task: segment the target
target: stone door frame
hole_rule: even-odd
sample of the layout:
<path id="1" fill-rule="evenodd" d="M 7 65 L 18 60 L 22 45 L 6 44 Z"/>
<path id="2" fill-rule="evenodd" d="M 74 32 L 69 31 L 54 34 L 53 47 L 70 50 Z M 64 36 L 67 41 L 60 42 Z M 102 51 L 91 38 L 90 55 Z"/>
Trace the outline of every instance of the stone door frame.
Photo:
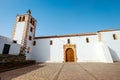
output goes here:
<path id="1" fill-rule="evenodd" d="M 64 62 L 66 62 L 66 50 L 70 48 L 73 49 L 74 53 L 74 62 L 78 61 L 77 60 L 76 53 L 76 45 L 74 44 L 65 44 L 64 46 L 63 44 L 64 56 Z"/>

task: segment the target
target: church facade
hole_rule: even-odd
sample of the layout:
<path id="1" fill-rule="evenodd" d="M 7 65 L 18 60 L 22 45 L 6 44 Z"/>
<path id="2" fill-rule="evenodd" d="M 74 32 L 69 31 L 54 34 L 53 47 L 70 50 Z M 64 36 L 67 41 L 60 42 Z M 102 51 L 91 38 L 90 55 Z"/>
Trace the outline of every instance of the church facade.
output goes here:
<path id="1" fill-rule="evenodd" d="M 75 34 L 62 35 L 54 36 L 47 36 L 35 37 L 35 33 L 36 25 L 37 21 L 31 16 L 31 12 L 29 11 L 27 11 L 27 13 L 23 15 L 17 15 L 12 35 L 12 39 L 9 39 L 9 41 L 6 37 L 5 40 L 1 35 L 0 38 L 0 44 L 4 44 L 0 46 L 0 53 L 3 54 L 13 54 L 17 55 L 21 54 L 25 55 L 27 60 L 35 60 L 38 62 L 99 62 L 112 63 L 115 61 L 120 61 L 120 31 L 119 29 L 113 30 L 102 30 L 95 33 L 91 33 Z M 8 50 L 5 50 L 6 49 Z"/>

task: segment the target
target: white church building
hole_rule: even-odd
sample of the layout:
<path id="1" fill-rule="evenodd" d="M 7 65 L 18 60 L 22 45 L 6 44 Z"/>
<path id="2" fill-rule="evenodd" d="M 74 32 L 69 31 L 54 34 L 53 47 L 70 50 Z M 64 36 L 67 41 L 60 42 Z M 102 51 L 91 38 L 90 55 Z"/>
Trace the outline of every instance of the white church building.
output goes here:
<path id="1" fill-rule="evenodd" d="M 25 14 L 21 15 L 17 15 L 16 18 L 12 35 L 12 39 L 2 36 L 0 36 L 0 54 L 10 54 L 17 55 L 21 54 L 25 55 L 27 60 L 35 60 L 38 62 L 97 62 L 112 63 L 115 61 L 120 61 L 120 29 L 110 30 L 101 30 L 94 33 L 73 34 L 64 35 L 50 36 L 44 36 L 36 37 L 35 34 L 36 24 L 37 22 L 35 18 L 31 16 L 31 14 L 30 10 Z"/>

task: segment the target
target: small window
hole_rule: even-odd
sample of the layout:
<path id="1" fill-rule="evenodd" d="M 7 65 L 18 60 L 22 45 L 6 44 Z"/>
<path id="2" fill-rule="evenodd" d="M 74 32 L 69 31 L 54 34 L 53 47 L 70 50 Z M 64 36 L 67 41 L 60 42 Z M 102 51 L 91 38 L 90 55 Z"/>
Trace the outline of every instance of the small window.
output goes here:
<path id="1" fill-rule="evenodd" d="M 34 27 L 35 23 L 33 20 L 33 25 Z"/>
<path id="2" fill-rule="evenodd" d="M 35 23 L 34 18 L 33 20 L 31 17 L 30 22 L 34 27 Z"/>
<path id="3" fill-rule="evenodd" d="M 34 20 L 32 23 L 34 27 Z"/>
<path id="4" fill-rule="evenodd" d="M 50 41 L 50 45 L 53 45 L 53 41 L 51 39 Z"/>
<path id="5" fill-rule="evenodd" d="M 89 43 L 89 38 L 86 38 L 86 43 Z"/>
<path id="6" fill-rule="evenodd" d="M 23 16 L 22 19 L 22 21 L 25 21 L 25 16 Z"/>
<path id="7" fill-rule="evenodd" d="M 32 40 L 32 36 L 29 36 L 29 40 Z"/>
<path id="8" fill-rule="evenodd" d="M 30 31 L 31 32 L 33 32 L 33 28 L 31 26 Z"/>
<path id="9" fill-rule="evenodd" d="M 29 51 L 26 52 L 29 53 Z"/>
<path id="10" fill-rule="evenodd" d="M 13 43 L 17 43 L 17 41 L 15 40 L 13 40 Z"/>
<path id="11" fill-rule="evenodd" d="M 31 17 L 30 22 L 32 25 L 32 19 Z"/>
<path id="12" fill-rule="evenodd" d="M 115 34 L 113 34 L 113 39 L 116 40 L 118 39 L 118 36 Z"/>
<path id="13" fill-rule="evenodd" d="M 28 47 L 27 50 L 30 50 L 30 47 Z"/>
<path id="14" fill-rule="evenodd" d="M 68 44 L 70 43 L 70 39 L 67 40 Z"/>
<path id="15" fill-rule="evenodd" d="M 37 45 L 36 44 L 36 41 L 33 41 L 33 46 Z"/>

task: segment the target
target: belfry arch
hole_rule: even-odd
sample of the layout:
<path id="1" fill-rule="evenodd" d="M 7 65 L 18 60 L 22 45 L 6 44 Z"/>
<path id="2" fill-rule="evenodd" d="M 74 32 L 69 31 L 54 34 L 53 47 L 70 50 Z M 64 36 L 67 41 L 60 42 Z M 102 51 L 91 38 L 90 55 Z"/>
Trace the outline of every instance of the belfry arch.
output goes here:
<path id="1" fill-rule="evenodd" d="M 64 62 L 76 62 L 77 61 L 76 52 L 76 45 L 74 44 L 65 44 L 64 46 L 63 44 L 64 52 Z"/>

